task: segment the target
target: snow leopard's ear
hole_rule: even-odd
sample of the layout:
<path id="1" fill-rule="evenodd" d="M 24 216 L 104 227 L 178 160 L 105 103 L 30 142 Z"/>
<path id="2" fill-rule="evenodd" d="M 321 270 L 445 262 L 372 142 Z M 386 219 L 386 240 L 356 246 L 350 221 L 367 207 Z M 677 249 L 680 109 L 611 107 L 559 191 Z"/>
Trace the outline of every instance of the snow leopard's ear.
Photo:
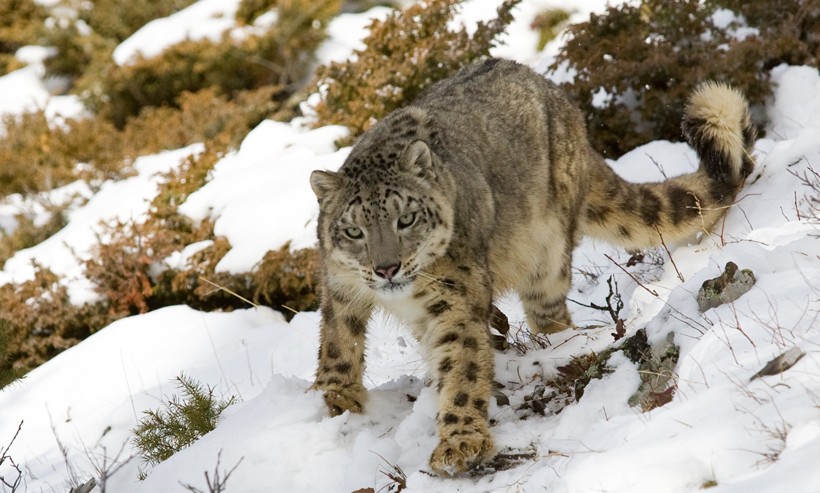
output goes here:
<path id="1" fill-rule="evenodd" d="M 316 170 L 311 173 L 310 182 L 312 189 L 320 202 L 331 193 L 340 188 L 341 182 L 341 177 L 336 173 L 326 171 Z"/>
<path id="2" fill-rule="evenodd" d="M 402 153 L 401 162 L 401 166 L 404 170 L 420 176 L 433 175 L 433 163 L 430 149 L 424 141 L 418 140 L 408 145 Z"/>

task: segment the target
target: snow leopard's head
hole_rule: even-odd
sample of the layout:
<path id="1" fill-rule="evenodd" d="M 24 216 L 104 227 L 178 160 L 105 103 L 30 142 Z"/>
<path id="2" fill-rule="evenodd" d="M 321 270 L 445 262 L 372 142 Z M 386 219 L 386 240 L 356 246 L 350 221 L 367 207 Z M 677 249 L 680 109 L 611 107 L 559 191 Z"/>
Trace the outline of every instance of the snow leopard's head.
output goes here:
<path id="1" fill-rule="evenodd" d="M 452 235 L 453 215 L 452 198 L 442 190 L 440 175 L 442 171 L 427 143 L 421 140 L 413 140 L 403 146 L 392 139 L 375 150 L 357 145 L 339 172 L 313 171 L 311 185 L 320 203 L 320 215 L 318 231 L 325 267 L 333 281 L 345 285 L 362 284 L 381 298 L 395 298 L 409 294 L 416 278 L 424 273 L 424 269 L 447 251 Z"/>

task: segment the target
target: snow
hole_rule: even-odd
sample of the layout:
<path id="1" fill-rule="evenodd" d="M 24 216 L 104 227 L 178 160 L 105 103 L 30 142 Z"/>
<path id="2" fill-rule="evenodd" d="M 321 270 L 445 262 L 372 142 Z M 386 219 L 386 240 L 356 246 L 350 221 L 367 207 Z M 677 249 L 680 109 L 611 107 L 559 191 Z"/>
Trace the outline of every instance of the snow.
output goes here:
<path id="1" fill-rule="evenodd" d="M 55 123 L 60 123 L 63 118 L 79 118 L 85 114 L 85 109 L 77 96 L 70 95 L 64 96 L 52 96 L 49 87 L 49 81 L 44 80 L 45 71 L 43 61 L 51 51 L 47 48 L 34 46 L 25 46 L 16 51 L 15 57 L 29 65 L 10 73 L 0 78 L 0 118 L 9 115 L 17 115 L 22 113 L 43 110 L 49 120 Z M 3 133 L 3 128 L 0 122 L 0 137 Z"/>
<path id="2" fill-rule="evenodd" d="M 103 231 L 103 225 L 115 221 L 130 222 L 141 222 L 145 218 L 150 202 L 156 194 L 159 175 L 172 169 L 189 156 L 201 152 L 203 148 L 200 143 L 184 148 L 139 158 L 134 162 L 135 176 L 119 181 L 107 181 L 100 187 L 99 191 L 91 196 L 86 204 L 68 212 L 69 224 L 43 242 L 33 247 L 19 251 L 7 261 L 0 275 L 0 283 L 21 282 L 34 278 L 35 270 L 32 260 L 70 281 L 68 287 L 72 303 L 79 304 L 95 300 L 96 296 L 90 284 L 83 276 L 83 260 L 90 257 L 92 248 Z M 91 194 L 91 189 L 76 182 L 46 194 L 46 200 L 52 203 L 62 203 L 68 191 L 85 196 Z M 0 208 L 0 218 L 7 222 L 22 206 Z"/>
<path id="3" fill-rule="evenodd" d="M 207 39 L 218 41 L 226 32 L 239 39 L 255 27 L 264 26 L 272 21 L 271 16 L 266 14 L 255 20 L 254 25 L 249 27 L 238 26 L 235 17 L 240 1 L 236 0 L 201 0 L 168 17 L 154 20 L 145 25 L 118 46 L 113 53 L 113 59 L 119 65 L 126 65 L 135 60 L 138 55 L 148 58 L 157 55 L 169 46 L 184 40 L 195 40 Z M 345 13 L 334 18 L 328 25 L 328 39 L 317 51 L 317 63 L 324 64 L 334 61 L 343 61 L 355 50 L 363 47 L 362 40 L 366 34 L 366 27 L 375 19 L 382 19 L 391 11 L 387 7 L 375 7 L 363 13 Z"/>
<path id="4" fill-rule="evenodd" d="M 727 9 L 717 9 L 713 14 L 711 19 L 715 26 L 722 29 L 727 29 L 729 35 L 733 38 L 741 41 L 750 36 L 754 36 L 759 35 L 759 29 L 753 28 L 747 26 L 744 18 Z"/>
<path id="5" fill-rule="evenodd" d="M 210 182 L 196 192 L 180 207 L 180 211 L 196 220 L 215 217 L 214 234 L 227 237 L 233 247 L 216 267 L 217 271 L 238 272 L 249 272 L 268 250 L 280 248 L 290 241 L 293 249 L 309 247 L 316 243 L 315 230 L 318 208 L 315 198 L 309 188 L 305 189 L 311 171 L 317 168 L 338 169 L 350 149 L 336 150 L 333 143 L 347 134 L 347 129 L 340 126 L 330 126 L 309 130 L 294 124 L 266 121 L 261 124 L 248 135 L 237 152 L 223 159 L 216 165 Z"/>
<path id="6" fill-rule="evenodd" d="M 783 140 L 793 138 L 804 131 L 815 131 L 820 125 L 818 118 L 820 114 L 820 99 L 810 96 L 820 92 L 820 80 L 815 69 L 808 67 L 796 67 L 781 65 L 772 70 L 772 78 L 774 85 L 774 93 L 773 97 L 777 104 L 768 104 L 767 109 L 767 115 L 771 122 L 769 128 L 774 137 Z"/>
<path id="7" fill-rule="evenodd" d="M 696 153 L 686 143 L 663 141 L 654 141 L 634 149 L 623 156 L 617 161 L 609 161 L 610 166 L 623 178 L 631 182 L 640 183 L 645 183 L 662 181 L 669 177 L 696 171 L 698 166 L 698 159 Z"/>
<path id="8" fill-rule="evenodd" d="M 113 59 L 119 65 L 125 65 L 140 56 L 147 58 L 155 56 L 162 52 L 166 47 L 185 40 L 195 40 L 207 39 L 218 41 L 223 33 L 235 25 L 234 17 L 239 5 L 239 0 L 200 0 L 168 17 L 153 20 L 145 25 L 120 44 L 113 52 Z"/>
<path id="9" fill-rule="evenodd" d="M 42 79 L 42 73 L 37 66 L 26 66 L 0 78 L 0 114 L 17 114 L 29 111 L 33 111 L 44 107 L 48 99 L 49 94 Z"/>
<path id="10" fill-rule="evenodd" d="M 534 50 L 538 40 L 538 33 L 529 27 L 537 14 L 549 9 L 562 9 L 570 12 L 569 23 L 587 21 L 590 13 L 602 13 L 610 2 L 603 0 L 585 0 L 569 3 L 558 0 L 530 0 L 521 2 L 513 11 L 515 17 L 506 33 L 499 38 L 504 42 L 490 51 L 493 56 L 511 59 L 531 65 L 535 64 L 545 57 L 555 55 L 561 43 L 560 39 L 550 42 L 541 53 Z M 486 21 L 494 18 L 497 8 L 502 4 L 503 0 L 471 0 L 464 3 L 463 12 L 457 17 L 457 22 L 462 22 L 469 27 L 478 21 Z"/>
<path id="11" fill-rule="evenodd" d="M 663 265 L 650 263 L 627 268 L 641 285 L 606 258 L 605 253 L 623 265 L 630 254 L 586 239 L 576 250 L 571 300 L 601 303 L 608 292 L 606 281 L 612 275 L 623 297 L 627 336 L 644 327 L 651 343 L 673 335 L 681 350 L 676 369 L 678 389 L 671 403 L 645 413 L 626 404 L 639 385 L 638 368 L 618 352 L 609 360 L 614 371 L 588 385 L 582 398 L 559 413 L 521 419 L 517 408 L 543 378 L 555 375 L 573 357 L 611 347 L 613 327 L 606 314 L 570 303 L 575 322 L 585 328 L 549 336 L 549 347 L 496 353 L 496 375 L 512 405 L 489 407 L 497 449 L 536 454 L 512 469 L 475 477 L 444 479 L 430 475 L 427 461 L 435 443 L 435 391 L 426 385 L 425 368 L 414 339 L 398 322 L 379 312 L 370 323 L 365 383 L 371 394 L 365 414 L 329 417 L 319 394 L 309 390 L 315 370 L 320 314 L 305 311 L 289 322 L 268 308 L 252 308 L 225 313 L 205 313 L 178 305 L 117 321 L 0 392 L 0 448 L 24 421 L 10 454 L 25 470 L 24 492 L 67 491 L 72 470 L 84 481 L 104 456 L 122 462 L 136 452 L 129 440 L 140 415 L 177 391 L 172 379 L 182 373 L 216 389 L 217 395 L 242 399 L 223 413 L 218 428 L 137 479 L 140 460 L 135 457 L 107 481 L 108 492 L 182 492 L 181 482 L 207 491 L 203 472 L 238 467 L 228 482 L 228 492 L 350 492 L 367 487 L 386 492 L 392 464 L 407 473 L 407 492 L 691 492 L 705 489 L 717 493 L 779 492 L 816 493 L 820 490 L 820 352 L 820 237 L 817 224 L 804 217 L 811 191 L 797 177 L 820 168 L 820 73 L 814 68 L 781 66 L 771 71 L 776 90 L 765 108 L 771 122 L 756 147 L 757 169 L 722 223 L 695 245 L 669 245 L 675 267 L 662 250 Z M 346 131 L 340 127 L 309 128 L 302 122 L 263 122 L 216 165 L 207 185 L 191 195 L 180 210 L 195 220 L 215 219 L 215 233 L 226 236 L 233 247 L 217 270 L 239 273 L 251 269 L 269 248 L 313 246 L 317 204 L 306 179 L 313 169 L 338 169 L 349 151 L 333 145 Z M 89 202 L 70 211 L 68 226 L 38 246 L 16 253 L 0 272 L 0 283 L 30 279 L 33 259 L 61 274 L 75 304 L 95 299 L 79 264 L 88 257 L 103 220 L 142 220 L 160 176 L 203 148 L 196 145 L 137 159 L 135 176 L 93 188 L 79 182 L 47 193 L 56 199 L 78 193 Z M 655 141 L 609 163 L 622 176 L 635 182 L 656 181 L 695 169 L 698 160 L 686 144 Z M 718 275 L 729 260 L 756 273 L 756 285 L 736 302 L 698 313 L 694 297 L 702 282 Z M 0 78 L 0 113 L 18 113 L 32 106 L 54 105 L 35 64 Z M 343 57 L 359 43 L 367 16 L 385 15 L 379 10 L 334 20 L 332 39 L 345 39 L 338 51 L 327 48 L 322 57 Z M 796 345 L 807 353 L 794 367 L 778 375 L 749 379 L 775 356 Z M 551 1 L 524 1 L 509 40 L 529 39 L 528 16 Z M 194 16 L 189 11 L 153 34 L 156 46 L 171 44 Z M 511 295 L 497 301 L 516 333 L 524 325 L 521 304 Z M 31 205 L 16 195 L 0 204 L 0 225 L 13 228 L 13 214 Z M 540 55 L 522 41 L 514 58 L 542 67 L 550 57 L 550 48 Z M 474 0 L 465 5 L 464 19 L 486 19 L 497 5 Z M 166 266 L 180 266 L 209 243 L 200 241 L 166 258 Z M 579 2 L 578 10 L 603 8 L 603 2 Z M 204 0 L 191 7 L 217 8 Z M 0 465 L 0 475 L 9 474 L 8 463 Z"/>
<path id="12" fill-rule="evenodd" d="M 386 7 L 375 7 L 365 12 L 357 14 L 351 13 L 340 14 L 329 22 L 327 29 L 329 39 L 320 46 L 316 53 L 317 63 L 324 65 L 333 62 L 341 62 L 349 58 L 354 51 L 364 49 L 363 39 L 367 34 L 367 27 L 375 20 L 383 20 L 392 10 Z"/>

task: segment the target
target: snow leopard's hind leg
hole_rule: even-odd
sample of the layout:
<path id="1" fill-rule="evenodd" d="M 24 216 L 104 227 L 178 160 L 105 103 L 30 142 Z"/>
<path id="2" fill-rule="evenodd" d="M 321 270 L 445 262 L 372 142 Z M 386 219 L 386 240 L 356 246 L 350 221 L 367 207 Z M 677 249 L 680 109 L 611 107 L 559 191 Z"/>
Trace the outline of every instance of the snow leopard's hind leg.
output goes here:
<path id="1" fill-rule="evenodd" d="M 521 278 L 516 288 L 525 310 L 528 326 L 533 333 L 555 333 L 573 327 L 566 299 L 571 286 L 572 252 L 575 244 L 574 237 L 575 230 L 574 221 L 566 219 L 559 226 L 545 227 L 539 247 L 526 275 Z"/>

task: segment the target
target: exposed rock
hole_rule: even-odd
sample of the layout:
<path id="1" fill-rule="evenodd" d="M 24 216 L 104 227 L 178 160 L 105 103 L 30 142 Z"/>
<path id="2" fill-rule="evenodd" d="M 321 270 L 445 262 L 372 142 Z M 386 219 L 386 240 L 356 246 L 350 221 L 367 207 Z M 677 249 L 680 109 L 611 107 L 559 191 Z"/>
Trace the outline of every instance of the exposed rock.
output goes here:
<path id="1" fill-rule="evenodd" d="M 70 489 L 69 493 L 88 493 L 92 491 L 96 486 L 96 480 L 93 478 L 87 481 L 87 482 Z"/>
<path id="2" fill-rule="evenodd" d="M 797 347 L 793 347 L 770 361 L 759 371 L 751 377 L 750 381 L 754 380 L 761 377 L 779 374 L 784 372 L 796 364 L 806 353 Z"/>
<path id="3" fill-rule="evenodd" d="M 628 403 L 632 406 L 640 406 L 642 410 L 647 411 L 662 406 L 671 401 L 677 388 L 674 371 L 679 355 L 679 348 L 674 342 L 674 333 L 670 332 L 665 341 L 654 346 L 649 345 L 644 328 L 633 336 L 627 339 L 621 347 L 625 355 L 632 361 L 639 364 L 639 372 L 641 380 L 641 384 L 636 392 L 629 398 Z"/>
<path id="4" fill-rule="evenodd" d="M 737 265 L 731 261 L 726 264 L 723 274 L 713 279 L 710 279 L 704 282 L 698 292 L 697 297 L 698 308 L 702 312 L 707 310 L 736 300 L 751 289 L 755 283 L 756 279 L 752 271 L 748 269 L 739 270 Z"/>
<path id="5" fill-rule="evenodd" d="M 494 334 L 491 330 L 490 335 L 493 346 L 496 350 L 503 351 L 509 348 L 509 343 L 506 338 L 510 328 L 508 319 L 504 313 L 493 304 L 490 319 L 490 327 L 498 332 L 498 334 Z"/>
<path id="6" fill-rule="evenodd" d="M 558 374 L 541 385 L 536 385 L 532 393 L 524 396 L 524 402 L 515 408 L 517 416 L 521 419 L 526 419 L 531 415 L 557 415 L 568 405 L 581 399 L 586 387 L 592 380 L 601 378 L 605 375 L 614 371 L 606 364 L 615 349 L 608 348 L 598 353 L 593 352 L 588 354 L 572 358 L 567 364 L 557 367 Z"/>
<path id="7" fill-rule="evenodd" d="M 499 407 L 506 406 L 510 406 L 510 401 L 508 396 L 503 392 L 497 388 L 493 390 L 493 395 L 496 401 L 496 402 Z"/>

